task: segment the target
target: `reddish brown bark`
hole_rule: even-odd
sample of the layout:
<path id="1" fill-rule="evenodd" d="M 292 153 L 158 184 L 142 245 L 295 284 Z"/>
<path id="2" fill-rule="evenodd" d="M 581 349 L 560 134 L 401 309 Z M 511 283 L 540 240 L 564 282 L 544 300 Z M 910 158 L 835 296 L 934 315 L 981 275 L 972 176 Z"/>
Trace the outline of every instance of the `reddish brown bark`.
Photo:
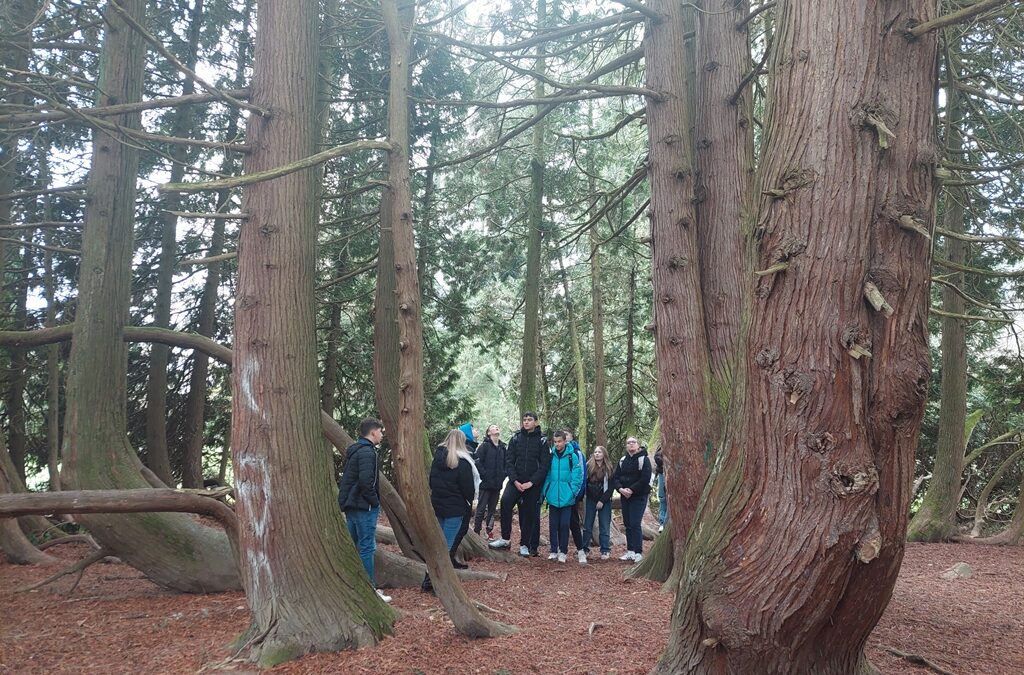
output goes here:
<path id="1" fill-rule="evenodd" d="M 756 229 L 758 277 L 728 437 L 714 464 L 687 547 L 684 579 L 678 591 L 670 641 L 657 670 L 661 672 L 766 672 L 851 673 L 867 670 L 863 646 L 889 599 L 902 556 L 914 452 L 923 411 L 928 372 L 927 311 L 930 250 L 928 239 L 898 226 L 900 216 L 909 215 L 931 226 L 933 199 L 935 37 L 907 40 L 900 26 L 934 17 L 936 3 L 917 0 L 822 5 L 804 0 L 779 2 L 763 163 L 759 175 Z M 876 306 L 865 298 L 870 282 L 888 302 Z"/>
<path id="2" fill-rule="evenodd" d="M 307 169 L 246 187 L 242 210 L 249 214 L 239 233 L 239 271 L 235 311 L 232 435 L 238 513 L 241 523 L 241 574 L 252 616 L 251 628 L 240 640 L 248 658 L 268 666 L 313 651 L 330 651 L 374 644 L 391 627 L 395 614 L 379 600 L 366 576 L 354 546 L 336 512 L 332 462 L 321 440 L 316 356 L 314 291 L 317 210 L 315 169 Z M 271 113 L 270 117 L 250 116 L 246 137 L 253 149 L 246 159 L 246 172 L 251 175 L 313 155 L 318 135 L 315 116 L 318 44 L 318 2 L 259 0 L 251 101 Z"/>

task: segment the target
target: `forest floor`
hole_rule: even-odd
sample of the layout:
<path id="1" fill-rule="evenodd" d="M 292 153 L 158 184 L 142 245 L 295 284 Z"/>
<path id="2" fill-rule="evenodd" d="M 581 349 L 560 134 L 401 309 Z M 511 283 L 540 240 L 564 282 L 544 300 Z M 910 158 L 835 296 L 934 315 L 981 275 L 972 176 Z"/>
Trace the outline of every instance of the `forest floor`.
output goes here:
<path id="1" fill-rule="evenodd" d="M 622 580 L 626 564 L 614 559 L 624 551 L 616 546 L 612 559 L 581 566 L 573 559 L 561 565 L 544 557 L 507 563 L 474 562 L 473 567 L 507 575 L 507 580 L 466 582 L 469 595 L 500 611 L 499 620 L 519 626 L 519 632 L 499 639 L 472 641 L 457 636 L 435 597 L 410 588 L 390 591 L 401 614 L 394 633 L 376 648 L 337 654 L 317 654 L 277 667 L 279 673 L 476 673 L 517 675 L 521 673 L 645 673 L 655 664 L 659 649 L 667 638 L 672 599 L 651 582 Z M 14 593 L 17 588 L 46 578 L 54 570 L 13 566 L 0 561 L 0 673 L 244 673 L 256 670 L 249 664 L 230 663 L 226 645 L 246 627 L 245 597 L 239 592 L 204 596 L 174 594 L 157 587 L 123 564 L 93 564 L 71 594 L 72 576 L 31 593 Z M 911 545 L 908 549 L 891 603 L 869 641 L 869 656 L 883 674 L 930 672 L 889 653 L 889 649 L 922 656 L 952 674 L 1024 674 L 1024 551 L 1020 549 L 961 544 Z M 941 573 L 957 562 L 968 562 L 974 573 L 970 578 L 942 579 Z M 70 563 L 87 554 L 86 547 L 75 544 L 49 550 Z"/>

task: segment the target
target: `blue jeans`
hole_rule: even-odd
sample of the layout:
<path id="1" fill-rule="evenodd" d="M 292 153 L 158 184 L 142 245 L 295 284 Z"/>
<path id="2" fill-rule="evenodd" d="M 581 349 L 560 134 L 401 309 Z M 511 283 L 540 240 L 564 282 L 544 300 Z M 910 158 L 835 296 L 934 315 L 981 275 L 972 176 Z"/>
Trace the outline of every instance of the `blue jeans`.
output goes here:
<path id="1" fill-rule="evenodd" d="M 668 517 L 667 494 L 666 495 L 665 477 L 664 473 L 657 475 L 657 493 L 659 504 L 659 524 L 663 526 L 666 524 Z"/>
<path id="2" fill-rule="evenodd" d="M 642 554 L 643 544 L 642 519 L 647 507 L 649 495 L 634 495 L 630 498 L 621 500 L 621 507 L 627 542 L 627 549 L 635 553 Z"/>
<path id="3" fill-rule="evenodd" d="M 376 530 L 379 514 L 379 505 L 366 511 L 353 509 L 345 511 L 346 520 L 349 532 L 368 575 L 372 585 L 376 586 L 374 572 L 374 557 L 376 546 Z"/>
<path id="4" fill-rule="evenodd" d="M 458 516 L 453 517 L 437 518 L 444 536 L 448 550 L 452 551 L 452 546 L 465 518 Z"/>
<path id="5" fill-rule="evenodd" d="M 600 553 L 610 553 L 610 527 L 612 511 L 611 504 L 604 504 L 600 510 L 597 509 L 597 501 L 587 497 L 586 501 L 583 534 L 583 550 L 589 553 L 590 545 L 593 539 L 593 527 L 596 516 L 599 526 Z"/>
<path id="6" fill-rule="evenodd" d="M 569 528 L 572 506 L 560 507 L 549 506 L 549 528 L 550 548 L 552 553 L 568 554 Z"/>

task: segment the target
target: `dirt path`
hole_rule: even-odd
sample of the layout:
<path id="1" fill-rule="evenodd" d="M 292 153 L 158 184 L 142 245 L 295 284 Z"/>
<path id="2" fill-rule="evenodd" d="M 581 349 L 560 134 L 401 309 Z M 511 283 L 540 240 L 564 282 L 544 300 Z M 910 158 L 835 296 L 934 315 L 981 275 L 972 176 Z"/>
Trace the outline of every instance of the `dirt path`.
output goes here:
<path id="1" fill-rule="evenodd" d="M 500 618 L 522 628 L 515 636 L 474 642 L 456 636 L 434 597 L 412 590 L 393 591 L 394 605 L 403 612 L 394 634 L 374 650 L 310 656 L 276 669 L 283 673 L 644 673 L 653 665 L 666 638 L 672 599 L 651 583 L 621 580 L 625 564 L 613 559 L 581 567 L 574 561 L 561 565 L 539 558 L 508 564 L 479 563 L 479 567 L 509 574 L 506 582 L 474 582 L 466 585 L 471 595 L 502 612 Z M 15 588 L 44 578 L 50 571 L 0 564 L 0 673 L 179 673 L 224 671 L 225 645 L 244 628 L 247 615 L 242 594 L 191 596 L 165 593 L 124 565 L 96 565 L 88 570 L 73 595 L 63 595 L 71 585 L 70 577 L 33 593 L 13 594 Z M 884 651 L 886 647 L 923 656 L 954 674 L 1016 675 L 1024 672 L 1024 550 L 962 545 L 910 545 L 892 603 L 869 642 L 869 655 L 883 673 L 927 673 Z M 959 561 L 970 563 L 975 576 L 951 581 L 940 578 L 943 570 Z M 70 561 L 85 554 L 84 548 L 69 546 L 56 549 L 58 555 Z M 229 670 L 241 673 L 250 669 L 238 663 Z"/>

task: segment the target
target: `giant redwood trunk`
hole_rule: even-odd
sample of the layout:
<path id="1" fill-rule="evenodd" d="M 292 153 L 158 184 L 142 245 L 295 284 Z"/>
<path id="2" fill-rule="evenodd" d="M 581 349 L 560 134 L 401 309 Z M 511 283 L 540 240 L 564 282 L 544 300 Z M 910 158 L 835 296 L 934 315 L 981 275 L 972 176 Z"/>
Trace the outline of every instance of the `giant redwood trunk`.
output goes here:
<path id="1" fill-rule="evenodd" d="M 399 9 L 396 0 L 382 0 L 381 6 L 389 44 L 390 66 L 388 121 L 389 140 L 392 146 L 388 161 L 387 202 L 393 210 L 389 217 L 393 228 L 399 336 L 398 425 L 396 435 L 392 429 L 393 460 L 399 489 L 408 506 L 408 522 L 433 582 L 434 587 L 457 632 L 468 637 L 486 637 L 506 633 L 510 628 L 486 618 L 472 602 L 459 582 L 450 561 L 446 544 L 431 506 L 425 481 L 426 470 L 422 448 L 425 420 L 425 402 L 423 368 L 423 332 L 421 302 L 416 263 L 415 236 L 412 219 L 410 177 L 408 101 L 412 31 L 415 4 L 411 3 Z"/>
<path id="2" fill-rule="evenodd" d="M 233 369 L 232 444 L 239 518 L 242 578 L 253 621 L 240 643 L 248 647 L 248 658 L 268 666 L 313 651 L 328 651 L 371 645 L 390 629 L 395 615 L 376 595 L 337 511 L 331 455 L 321 441 L 315 335 L 314 281 L 316 261 L 317 169 L 308 169 L 249 186 L 243 195 L 243 209 L 248 215 L 240 230 Z M 251 115 L 246 136 L 253 149 L 246 159 L 246 174 L 260 172 L 313 155 L 318 137 L 315 118 L 318 35 L 318 2 L 310 1 L 258 0 L 251 101 L 272 113 L 269 117 Z"/>
<path id="3" fill-rule="evenodd" d="M 712 467 L 687 544 L 684 577 L 678 588 L 669 641 L 656 672 L 866 673 L 863 646 L 889 600 L 903 554 L 913 461 L 928 379 L 927 310 L 930 251 L 928 239 L 899 225 L 904 215 L 930 228 L 933 208 L 935 39 L 930 34 L 914 41 L 903 34 L 907 25 L 933 17 L 937 3 L 928 0 L 826 4 L 802 0 L 782 0 L 777 7 L 776 47 L 770 57 L 771 86 L 754 228 L 758 281 L 749 312 L 749 333 L 742 345 L 728 433 Z"/>
<path id="4" fill-rule="evenodd" d="M 126 386 L 127 352 L 123 340 L 123 327 L 128 322 L 133 244 L 135 184 L 138 166 L 138 147 L 99 129 L 93 135 L 93 159 L 89 176 L 76 317 L 68 369 L 63 484 L 71 490 L 148 488 L 139 470 L 140 464 L 126 436 Z M 238 588 L 237 567 L 224 532 L 201 525 L 190 515 L 142 514 L 138 515 L 86 515 L 77 519 L 103 546 L 162 586 L 182 591 L 207 592 Z M 110 10 L 106 17 L 110 27 L 103 41 L 97 105 L 139 101 L 142 91 L 145 48 L 139 35 Z M 131 0 L 119 4 L 136 20 L 144 21 L 145 1 Z M 138 129 L 141 121 L 138 112 L 112 118 L 119 127 Z"/>

